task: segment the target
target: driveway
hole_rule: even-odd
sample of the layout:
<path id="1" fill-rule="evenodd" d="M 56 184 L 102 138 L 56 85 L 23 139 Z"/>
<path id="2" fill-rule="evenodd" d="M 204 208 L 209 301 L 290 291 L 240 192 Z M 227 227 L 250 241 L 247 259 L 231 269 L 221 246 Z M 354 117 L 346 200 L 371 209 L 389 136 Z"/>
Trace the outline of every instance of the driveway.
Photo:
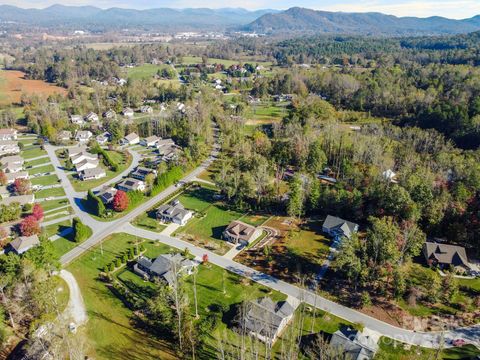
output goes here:
<path id="1" fill-rule="evenodd" d="M 80 289 L 76 280 L 74 276 L 69 272 L 65 270 L 60 270 L 59 276 L 67 283 L 70 292 L 70 296 L 68 304 L 63 315 L 67 320 L 74 322 L 77 327 L 85 323 L 88 319 L 87 313 Z"/>

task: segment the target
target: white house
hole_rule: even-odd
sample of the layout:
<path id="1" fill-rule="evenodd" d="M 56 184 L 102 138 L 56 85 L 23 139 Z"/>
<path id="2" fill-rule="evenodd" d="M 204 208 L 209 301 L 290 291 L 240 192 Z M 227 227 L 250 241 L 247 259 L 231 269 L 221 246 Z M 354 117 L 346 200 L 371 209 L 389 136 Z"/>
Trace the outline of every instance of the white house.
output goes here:
<path id="1" fill-rule="evenodd" d="M 106 173 L 104 169 L 101 167 L 95 167 L 97 168 L 87 169 L 82 171 L 79 175 L 80 179 L 84 181 L 99 179 L 106 177 Z"/>
<path id="2" fill-rule="evenodd" d="M 24 159 L 20 156 L 17 155 L 13 156 L 7 156 L 0 159 L 0 165 L 1 163 L 0 169 L 6 173 L 16 173 L 22 170 L 24 163 Z"/>
<path id="3" fill-rule="evenodd" d="M 162 139 L 154 135 L 149 137 L 148 137 L 141 140 L 140 143 L 142 145 L 148 147 L 153 147 Z"/>
<path id="4" fill-rule="evenodd" d="M 89 169 L 93 169 L 98 167 L 99 165 L 99 160 L 97 159 L 93 160 L 87 159 L 85 159 L 77 163 L 75 167 L 77 172 L 81 172 Z"/>
<path id="5" fill-rule="evenodd" d="M 128 178 L 117 184 L 117 189 L 125 192 L 134 191 L 145 191 L 146 187 L 144 182 L 143 181 L 131 178 Z"/>
<path id="6" fill-rule="evenodd" d="M 109 141 L 111 136 L 110 133 L 106 132 L 97 136 L 96 135 L 96 140 L 98 144 L 103 145 L 104 145 Z"/>
<path id="7" fill-rule="evenodd" d="M 64 131 L 60 131 L 57 136 L 57 140 L 61 142 L 65 142 L 69 141 L 72 137 L 72 133 L 71 131 L 67 131 L 63 130 Z"/>
<path id="8" fill-rule="evenodd" d="M 140 112 L 142 113 L 149 114 L 153 113 L 153 108 L 151 106 L 145 105 L 140 107 Z"/>
<path id="9" fill-rule="evenodd" d="M 12 184 L 14 183 L 16 179 L 25 179 L 25 180 L 29 179 L 29 175 L 28 172 L 22 171 L 18 172 L 12 173 L 6 173 L 5 175 L 7 180 L 7 184 Z"/>
<path id="10" fill-rule="evenodd" d="M 121 140 L 120 143 L 123 145 L 134 145 L 139 143 L 140 141 L 140 140 L 139 136 L 135 133 L 130 133 Z"/>
<path id="11" fill-rule="evenodd" d="M 85 151 L 84 152 L 78 153 L 74 155 L 70 156 L 71 161 L 73 165 L 75 165 L 85 160 L 89 160 L 93 161 L 98 159 L 98 155 L 96 154 L 92 154 Z"/>
<path id="12" fill-rule="evenodd" d="M 99 122 L 99 117 L 96 113 L 92 112 L 88 113 L 85 117 L 85 120 L 89 122 Z"/>
<path id="13" fill-rule="evenodd" d="M 17 141 L 7 140 L 0 140 L 0 156 L 7 155 L 19 154 L 20 152 L 20 148 L 18 145 Z"/>
<path id="14" fill-rule="evenodd" d="M 123 109 L 122 114 L 122 115 L 130 118 L 134 116 L 134 112 L 132 108 L 127 107 Z"/>
<path id="15" fill-rule="evenodd" d="M 382 173 L 382 176 L 388 181 L 392 183 L 397 183 L 397 178 L 396 180 L 397 174 L 390 169 L 388 169 Z"/>
<path id="16" fill-rule="evenodd" d="M 13 129 L 0 129 L 0 141 L 15 140 L 17 140 L 18 134 L 17 130 Z"/>
<path id="17" fill-rule="evenodd" d="M 183 226 L 192 218 L 193 212 L 184 208 L 179 202 L 175 202 L 177 203 L 167 204 L 161 205 L 157 210 L 156 217 L 160 220 L 164 222 L 169 222 L 177 224 Z"/>
<path id="18" fill-rule="evenodd" d="M 83 117 L 80 115 L 71 115 L 70 118 L 71 123 L 75 125 L 83 125 L 84 123 Z"/>
<path id="19" fill-rule="evenodd" d="M 85 130 L 87 131 L 77 131 L 75 137 L 75 139 L 81 143 L 85 143 L 89 141 L 93 135 L 91 131 Z"/>
<path id="20" fill-rule="evenodd" d="M 33 204 L 35 200 L 35 198 L 33 194 L 28 195 L 13 196 L 9 197 L 0 200 L 0 204 L 8 206 L 12 204 L 17 203 L 23 206 L 27 204 Z"/>
<path id="21" fill-rule="evenodd" d="M 37 235 L 28 236 L 28 237 L 24 236 L 20 237 L 12 241 L 9 245 L 15 253 L 19 254 L 19 255 L 24 253 L 32 248 L 40 245 L 40 243 L 39 239 Z"/>

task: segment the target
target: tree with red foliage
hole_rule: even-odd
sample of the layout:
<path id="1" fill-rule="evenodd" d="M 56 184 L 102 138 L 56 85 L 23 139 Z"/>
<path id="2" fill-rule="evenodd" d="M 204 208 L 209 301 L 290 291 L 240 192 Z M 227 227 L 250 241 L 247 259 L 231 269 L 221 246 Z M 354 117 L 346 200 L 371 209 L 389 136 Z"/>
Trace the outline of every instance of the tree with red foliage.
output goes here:
<path id="1" fill-rule="evenodd" d="M 31 191 L 31 184 L 29 180 L 25 179 L 19 179 L 19 178 L 15 180 L 13 185 L 14 189 L 15 192 L 19 195 L 25 195 L 30 193 Z"/>
<path id="2" fill-rule="evenodd" d="M 32 215 L 31 215 L 22 220 L 20 224 L 20 232 L 22 236 L 29 236 L 33 235 L 38 234 L 42 231 L 41 230 L 39 223 L 36 218 Z"/>
<path id="3" fill-rule="evenodd" d="M 209 258 L 208 259 L 208 254 L 204 254 L 202 257 L 202 262 L 204 265 L 208 264 Z"/>
<path id="4" fill-rule="evenodd" d="M 113 201 L 113 209 L 118 212 L 122 212 L 127 209 L 129 202 L 129 200 L 127 194 L 123 191 L 119 190 L 115 195 Z"/>
<path id="5" fill-rule="evenodd" d="M 37 221 L 41 221 L 44 217 L 44 211 L 41 205 L 37 203 L 33 206 L 32 212 L 32 216 L 34 216 L 35 217 Z"/>
<path id="6" fill-rule="evenodd" d="M 0 185 L 3 186 L 7 185 L 7 179 L 6 174 L 2 171 L 0 171 Z"/>

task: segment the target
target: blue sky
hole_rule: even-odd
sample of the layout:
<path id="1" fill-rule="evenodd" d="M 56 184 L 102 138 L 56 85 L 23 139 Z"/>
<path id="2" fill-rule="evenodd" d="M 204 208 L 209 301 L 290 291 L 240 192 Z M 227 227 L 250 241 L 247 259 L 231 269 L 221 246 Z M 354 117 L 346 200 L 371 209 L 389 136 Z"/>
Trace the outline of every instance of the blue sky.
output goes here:
<path id="1" fill-rule="evenodd" d="M 195 7 L 209 7 L 213 8 L 230 7 L 239 7 L 251 9 L 261 9 L 265 8 L 284 9 L 294 6 L 300 6 L 319 10 L 353 12 L 364 12 L 373 11 L 400 16 L 411 16 L 424 17 L 437 15 L 452 18 L 468 18 L 480 14 L 480 0 L 315 0 L 279 0 L 230 0 L 226 2 L 222 0 L 204 0 L 200 2 L 195 0 L 0 0 L 0 4 L 7 4 L 25 7 L 41 8 L 57 3 L 65 5 L 92 5 L 104 8 L 115 7 L 136 8 L 141 9 L 157 7 L 172 7 L 176 8 Z"/>

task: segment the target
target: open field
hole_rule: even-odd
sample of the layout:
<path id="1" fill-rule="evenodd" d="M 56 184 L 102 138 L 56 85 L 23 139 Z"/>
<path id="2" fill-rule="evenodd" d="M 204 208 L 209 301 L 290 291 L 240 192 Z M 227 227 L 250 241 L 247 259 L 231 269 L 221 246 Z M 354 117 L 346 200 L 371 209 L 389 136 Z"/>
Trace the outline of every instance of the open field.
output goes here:
<path id="1" fill-rule="evenodd" d="M 256 105 L 250 105 L 246 113 L 246 119 L 247 117 L 246 125 L 256 125 L 254 126 L 276 123 L 281 121 L 283 117 L 287 115 L 287 109 L 288 103 L 285 102 L 281 103 L 266 102 Z"/>
<path id="2" fill-rule="evenodd" d="M 145 64 L 143 65 L 137 66 L 133 68 L 128 68 L 127 71 L 128 78 L 135 79 L 149 79 L 154 77 L 157 73 L 157 72 L 162 70 L 166 68 L 172 68 L 168 65 L 163 65 L 165 64 L 157 65 L 149 64 Z"/>
<path id="3" fill-rule="evenodd" d="M 0 70 L 0 106 L 15 104 L 19 103 L 22 94 L 42 94 L 46 96 L 54 94 L 59 94 L 66 95 L 66 90 L 64 89 L 40 80 L 28 80 L 24 79 L 24 73 L 20 71 L 10 71 Z"/>

